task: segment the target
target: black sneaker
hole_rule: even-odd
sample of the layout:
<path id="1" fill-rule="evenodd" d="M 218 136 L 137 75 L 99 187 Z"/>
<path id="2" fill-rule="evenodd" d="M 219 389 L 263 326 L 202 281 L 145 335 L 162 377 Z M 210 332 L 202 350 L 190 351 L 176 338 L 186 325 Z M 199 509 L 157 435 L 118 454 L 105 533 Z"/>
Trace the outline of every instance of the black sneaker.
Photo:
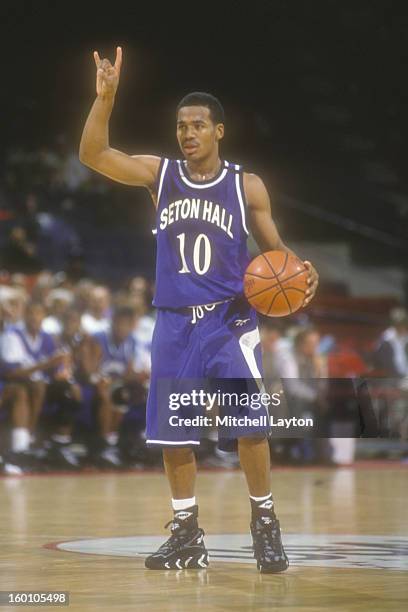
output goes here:
<path id="1" fill-rule="evenodd" d="M 45 444 L 46 454 L 45 460 L 49 468 L 67 470 L 79 470 L 81 466 L 79 459 L 72 451 L 69 445 L 52 441 Z"/>
<path id="2" fill-rule="evenodd" d="M 12 465 L 21 469 L 21 473 L 31 473 L 39 471 L 42 471 L 42 465 L 34 450 L 30 449 L 29 450 L 17 452 L 10 451 L 6 453 L 3 459 L 6 464 Z"/>
<path id="3" fill-rule="evenodd" d="M 125 467 L 122 461 L 119 448 L 115 445 L 107 445 L 98 452 L 94 457 L 93 461 L 96 467 L 103 469 L 122 469 Z"/>
<path id="4" fill-rule="evenodd" d="M 173 520 L 166 524 L 166 529 L 171 523 L 171 529 L 172 535 L 157 551 L 149 556 L 145 560 L 145 567 L 149 569 L 167 570 L 194 569 L 198 569 L 207 568 L 209 564 L 209 556 L 204 543 L 204 531 L 198 527 L 196 516 L 197 510 L 194 511 L 195 516 L 189 517 L 184 517 L 188 511 L 180 511 L 176 513 Z"/>
<path id="5" fill-rule="evenodd" d="M 281 538 L 280 525 L 278 519 L 267 516 L 262 516 L 254 518 L 250 525 L 253 543 L 254 556 L 257 562 L 258 570 L 262 573 L 276 573 L 284 571 L 288 568 L 289 562 L 283 547 Z"/>
<path id="6" fill-rule="evenodd" d="M 0 474 L 3 475 L 20 475 L 24 473 L 23 469 L 20 467 L 12 463 L 8 462 L 0 455 Z"/>

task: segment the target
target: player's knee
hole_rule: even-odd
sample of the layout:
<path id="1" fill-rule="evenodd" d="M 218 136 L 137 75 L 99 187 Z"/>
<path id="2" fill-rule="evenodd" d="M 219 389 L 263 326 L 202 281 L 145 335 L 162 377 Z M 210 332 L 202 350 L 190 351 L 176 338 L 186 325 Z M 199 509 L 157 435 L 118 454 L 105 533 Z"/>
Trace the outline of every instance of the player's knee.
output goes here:
<path id="1" fill-rule="evenodd" d="M 13 403 L 17 402 L 20 403 L 28 401 L 28 396 L 26 388 L 23 384 L 19 383 L 11 383 L 5 386 L 4 393 L 4 402 L 5 404 L 9 402 Z"/>
<path id="2" fill-rule="evenodd" d="M 243 436 L 238 439 L 238 445 L 242 447 L 248 447 L 266 444 L 268 443 L 267 438 L 266 436 Z"/>
<path id="3" fill-rule="evenodd" d="M 186 463 L 194 459 L 194 454 L 192 449 L 188 447 L 178 448 L 172 447 L 163 448 L 163 459 L 168 463 Z"/>
<path id="4" fill-rule="evenodd" d="M 30 392 L 33 399 L 41 399 L 45 396 L 46 388 L 46 383 L 43 381 L 31 381 L 30 384 Z"/>

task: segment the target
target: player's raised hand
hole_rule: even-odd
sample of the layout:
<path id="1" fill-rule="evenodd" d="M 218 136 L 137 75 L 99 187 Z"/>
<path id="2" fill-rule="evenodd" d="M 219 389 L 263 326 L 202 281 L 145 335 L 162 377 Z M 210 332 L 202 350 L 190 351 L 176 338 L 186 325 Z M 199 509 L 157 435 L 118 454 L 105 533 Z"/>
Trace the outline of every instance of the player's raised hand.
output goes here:
<path id="1" fill-rule="evenodd" d="M 94 58 L 97 70 L 96 79 L 96 87 L 97 95 L 114 97 L 119 83 L 120 73 L 122 61 L 122 51 L 121 47 L 116 47 L 116 56 L 114 65 L 107 59 L 101 59 L 98 52 L 94 50 Z"/>

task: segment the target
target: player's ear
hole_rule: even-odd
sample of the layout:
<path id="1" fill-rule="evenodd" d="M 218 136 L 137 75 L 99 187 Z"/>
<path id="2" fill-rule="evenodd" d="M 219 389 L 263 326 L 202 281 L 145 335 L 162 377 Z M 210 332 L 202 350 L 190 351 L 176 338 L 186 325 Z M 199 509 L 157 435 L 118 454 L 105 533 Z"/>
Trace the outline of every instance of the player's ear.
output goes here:
<path id="1" fill-rule="evenodd" d="M 222 139 L 224 136 L 224 124 L 220 123 L 216 125 L 216 137 L 217 141 Z"/>

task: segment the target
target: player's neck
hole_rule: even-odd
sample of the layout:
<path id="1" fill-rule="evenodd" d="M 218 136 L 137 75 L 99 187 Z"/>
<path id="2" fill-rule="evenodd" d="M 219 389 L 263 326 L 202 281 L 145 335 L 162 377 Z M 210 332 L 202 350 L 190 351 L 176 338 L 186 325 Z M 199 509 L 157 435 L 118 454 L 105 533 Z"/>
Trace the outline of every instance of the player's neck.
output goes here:
<path id="1" fill-rule="evenodd" d="M 193 180 L 199 181 L 203 181 L 208 180 L 212 178 L 217 175 L 220 170 L 221 166 L 221 161 L 218 154 L 210 158 L 204 160 L 196 161 L 198 162 L 186 160 L 186 164 L 188 173 Z"/>
<path id="2" fill-rule="evenodd" d="M 33 330 L 27 327 L 26 328 L 26 332 L 28 336 L 35 340 L 38 336 L 39 334 L 39 330 Z"/>

